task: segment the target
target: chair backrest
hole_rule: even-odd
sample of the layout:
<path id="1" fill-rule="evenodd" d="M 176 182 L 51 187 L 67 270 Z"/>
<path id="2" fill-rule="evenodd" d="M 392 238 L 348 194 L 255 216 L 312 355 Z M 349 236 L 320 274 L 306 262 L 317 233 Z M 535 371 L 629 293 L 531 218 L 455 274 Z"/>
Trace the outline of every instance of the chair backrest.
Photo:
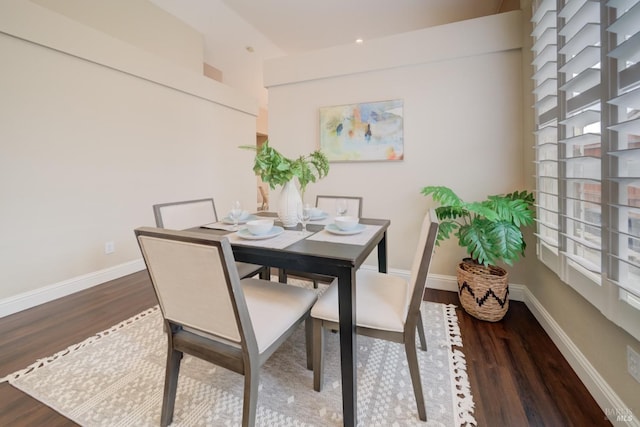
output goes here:
<path id="1" fill-rule="evenodd" d="M 213 198 L 206 199 L 201 199 L 159 204 L 153 205 L 154 214 L 157 227 L 176 230 L 183 230 L 218 221 Z"/>
<path id="2" fill-rule="evenodd" d="M 346 199 L 348 208 L 347 215 L 362 217 L 362 209 L 363 199 L 362 197 L 348 196 L 320 195 L 316 196 L 316 206 L 326 212 L 330 215 L 336 215 L 336 203 L 338 199 Z"/>
<path id="3" fill-rule="evenodd" d="M 422 301 L 428 273 L 436 241 L 438 231 L 439 223 L 436 213 L 434 209 L 430 209 L 425 216 L 422 223 L 417 249 L 412 265 L 408 291 L 407 295 L 408 299 L 408 313 L 416 313 L 420 308 Z"/>
<path id="4" fill-rule="evenodd" d="M 174 323 L 241 345 L 247 342 L 246 337 L 254 337 L 249 339 L 250 345 L 256 342 L 247 309 L 231 247 L 227 238 L 223 236 L 206 235 L 185 231 L 176 231 L 142 226 L 134 231 L 148 270 L 164 318 Z"/>

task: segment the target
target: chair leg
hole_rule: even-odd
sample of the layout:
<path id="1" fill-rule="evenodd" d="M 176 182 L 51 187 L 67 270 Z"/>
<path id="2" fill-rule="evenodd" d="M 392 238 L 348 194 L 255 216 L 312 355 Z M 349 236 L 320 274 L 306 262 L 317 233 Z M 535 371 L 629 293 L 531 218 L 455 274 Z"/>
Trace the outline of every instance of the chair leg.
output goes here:
<path id="1" fill-rule="evenodd" d="M 280 283 L 287 283 L 287 274 L 285 269 L 279 269 L 278 274 Z"/>
<path id="2" fill-rule="evenodd" d="M 270 268 L 267 266 L 260 270 L 259 275 L 260 279 L 265 280 L 270 280 Z"/>
<path id="3" fill-rule="evenodd" d="M 427 351 L 427 346 L 424 327 L 422 318 L 422 314 L 419 310 L 418 316 L 417 327 L 421 345 L 421 350 L 423 351 Z"/>
<path id="4" fill-rule="evenodd" d="M 244 397 L 243 404 L 242 427 L 254 427 L 256 419 L 258 394 L 259 378 L 259 367 L 249 367 L 247 371 L 245 371 L 244 378 Z"/>
<path id="5" fill-rule="evenodd" d="M 423 421 L 427 421 L 426 411 L 420 375 L 420 373 L 417 355 L 417 350 L 415 340 L 415 334 L 411 333 L 406 339 L 405 344 L 405 349 L 411 378 L 418 411 L 419 419 Z"/>
<path id="6" fill-rule="evenodd" d="M 172 423 L 176 396 L 180 365 L 183 353 L 174 349 L 168 348 L 167 358 L 163 401 L 161 415 L 161 427 L 165 427 Z"/>
<path id="7" fill-rule="evenodd" d="M 313 321 L 310 316 L 305 319 L 305 340 L 307 363 L 307 369 L 312 371 L 313 367 Z"/>
<path id="8" fill-rule="evenodd" d="M 323 382 L 323 368 L 324 362 L 323 358 L 324 344 L 324 329 L 322 324 L 322 320 L 313 318 L 313 364 L 314 390 L 319 392 L 322 388 Z"/>

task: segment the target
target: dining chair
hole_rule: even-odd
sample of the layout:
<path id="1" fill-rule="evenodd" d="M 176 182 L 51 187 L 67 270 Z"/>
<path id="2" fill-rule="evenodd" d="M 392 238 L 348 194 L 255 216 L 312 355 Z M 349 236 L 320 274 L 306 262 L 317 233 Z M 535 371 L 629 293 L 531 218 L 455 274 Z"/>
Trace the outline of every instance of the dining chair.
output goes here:
<path id="1" fill-rule="evenodd" d="M 218 221 L 217 215 L 213 198 L 200 199 L 166 203 L 153 205 L 156 226 L 160 228 L 179 230 L 183 230 L 200 226 Z M 269 267 L 252 264 L 237 262 L 237 268 L 241 278 L 252 277 L 259 274 L 262 279 L 270 279 L 270 271 Z"/>
<path id="2" fill-rule="evenodd" d="M 362 216 L 362 212 L 363 198 L 356 196 L 317 195 L 316 198 L 316 207 L 332 216 L 334 216 L 336 212 L 336 207 L 337 200 L 342 199 L 347 200 L 347 214 L 360 217 Z M 313 287 L 317 289 L 319 283 L 331 283 L 334 279 L 334 277 L 319 274 L 295 271 L 286 271 L 281 269 L 279 272 L 279 281 L 286 284 L 288 275 L 292 275 L 304 279 L 311 280 L 313 284 Z"/>
<path id="3" fill-rule="evenodd" d="M 309 312 L 316 299 L 314 291 L 253 278 L 241 279 L 237 271 L 231 246 L 227 237 L 210 235 L 189 231 L 178 231 L 148 227 L 135 229 L 135 234 L 163 315 L 168 346 L 161 418 L 161 425 L 166 426 L 172 423 L 181 361 L 185 353 L 243 375 L 244 379 L 242 426 L 255 426 L 260 368 L 284 341 L 305 321 L 306 335 L 307 367 L 311 370 L 311 324 Z"/>
<path id="4" fill-rule="evenodd" d="M 358 334 L 404 344 L 411 378 L 420 420 L 426 421 L 426 412 L 416 348 L 416 331 L 417 329 L 422 351 L 427 351 L 426 339 L 421 314 L 421 306 L 429 268 L 436 240 L 439 223 L 435 212 L 432 208 L 424 217 L 419 238 L 418 248 L 414 257 L 410 277 L 408 281 L 403 278 L 374 271 L 359 269 L 356 273 L 356 333 Z M 323 350 L 325 329 L 338 330 L 338 285 L 337 280 L 319 297 L 310 314 L 313 320 L 313 360 L 314 390 L 321 391 L 323 381 Z"/>

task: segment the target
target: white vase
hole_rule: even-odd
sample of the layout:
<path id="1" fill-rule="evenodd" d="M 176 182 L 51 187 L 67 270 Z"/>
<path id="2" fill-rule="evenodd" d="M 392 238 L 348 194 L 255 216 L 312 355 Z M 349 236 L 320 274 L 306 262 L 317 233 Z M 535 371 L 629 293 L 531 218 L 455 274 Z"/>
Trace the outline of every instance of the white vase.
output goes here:
<path id="1" fill-rule="evenodd" d="M 284 227 L 293 227 L 297 225 L 299 221 L 298 220 L 297 213 L 298 205 L 302 203 L 301 197 L 295 182 L 296 181 L 292 179 L 283 186 L 280 195 L 278 210 L 278 216 Z"/>

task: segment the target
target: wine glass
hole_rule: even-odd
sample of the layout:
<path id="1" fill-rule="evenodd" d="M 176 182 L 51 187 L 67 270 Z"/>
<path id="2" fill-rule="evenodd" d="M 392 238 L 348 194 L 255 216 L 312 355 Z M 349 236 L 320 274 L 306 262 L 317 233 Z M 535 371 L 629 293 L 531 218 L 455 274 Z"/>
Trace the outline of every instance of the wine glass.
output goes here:
<path id="1" fill-rule="evenodd" d="M 230 216 L 233 221 L 234 226 L 234 230 L 238 230 L 238 228 L 239 220 L 242 214 L 242 209 L 240 201 L 237 200 L 232 203 L 230 212 Z"/>
<path id="2" fill-rule="evenodd" d="M 297 211 L 298 219 L 302 225 L 302 231 L 303 235 L 306 231 L 306 223 L 310 220 L 313 207 L 308 203 L 299 203 Z"/>
<path id="3" fill-rule="evenodd" d="M 343 216 L 347 213 L 348 209 L 348 203 L 346 199 L 338 199 L 336 202 L 336 210 L 337 216 Z"/>

